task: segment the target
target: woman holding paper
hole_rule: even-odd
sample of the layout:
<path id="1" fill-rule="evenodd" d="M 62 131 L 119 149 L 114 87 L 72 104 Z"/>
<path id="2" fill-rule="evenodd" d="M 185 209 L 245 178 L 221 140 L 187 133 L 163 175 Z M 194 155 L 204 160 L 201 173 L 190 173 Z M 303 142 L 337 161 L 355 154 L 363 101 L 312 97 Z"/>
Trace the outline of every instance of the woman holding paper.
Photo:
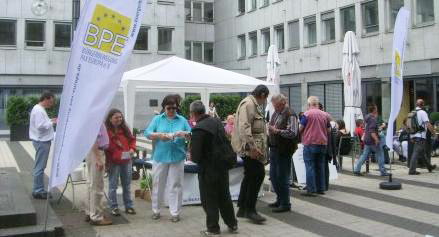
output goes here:
<path id="1" fill-rule="evenodd" d="M 127 126 L 122 113 L 116 109 L 111 109 L 105 122 L 109 138 L 109 146 L 106 152 L 106 156 L 108 164 L 109 184 L 109 203 L 112 215 L 119 216 L 120 212 L 117 202 L 117 196 L 116 191 L 118 186 L 119 176 L 121 181 L 123 192 L 123 199 L 126 213 L 134 215 L 136 213 L 133 207 L 133 202 L 131 198 L 131 192 L 130 188 L 132 176 L 132 165 L 131 156 L 135 153 L 136 145 L 136 140 Z"/>
<path id="2" fill-rule="evenodd" d="M 178 101 L 172 96 L 166 96 L 162 103 L 163 113 L 155 116 L 144 133 L 145 137 L 154 141 L 155 145 L 153 155 L 153 177 L 152 200 L 153 219 L 156 220 L 160 218 L 160 206 L 164 199 L 164 192 L 168 182 L 168 194 L 167 194 L 172 222 L 178 222 L 182 204 L 183 188 L 182 186 L 184 174 L 184 162 L 186 155 L 186 144 L 185 139 L 189 137 L 191 129 L 187 120 L 176 113 L 178 106 Z"/>

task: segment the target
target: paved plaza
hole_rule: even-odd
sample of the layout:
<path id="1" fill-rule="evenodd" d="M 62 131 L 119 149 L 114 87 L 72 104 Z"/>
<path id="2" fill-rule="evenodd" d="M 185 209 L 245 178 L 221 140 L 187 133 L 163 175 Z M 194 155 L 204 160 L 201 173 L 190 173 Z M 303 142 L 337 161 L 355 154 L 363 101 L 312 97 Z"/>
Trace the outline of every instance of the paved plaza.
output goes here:
<path id="1" fill-rule="evenodd" d="M 300 196 L 300 190 L 292 189 L 292 212 L 279 214 L 272 213 L 266 204 L 275 200 L 275 195 L 267 190 L 271 188 L 267 176 L 264 185 L 265 192 L 259 203 L 259 211 L 268 219 L 265 225 L 255 225 L 244 219 L 239 219 L 239 234 L 234 236 L 329 236 L 335 237 L 352 236 L 439 236 L 439 171 L 430 173 L 420 168 L 422 174 L 418 176 L 407 176 L 408 170 L 403 164 L 397 162 L 392 168 L 396 178 L 403 184 L 403 189 L 398 191 L 385 191 L 378 188 L 379 183 L 386 179 L 378 176 L 377 166 L 372 164 L 370 173 L 363 177 L 351 176 L 350 160 L 344 160 L 344 170 L 336 181 L 332 182 L 330 188 L 326 195 L 313 198 Z M 205 228 L 205 216 L 200 206 L 184 206 L 180 223 L 171 223 L 167 209 L 162 211 L 162 219 L 154 222 L 150 217 L 152 213 L 150 202 L 135 198 L 135 207 L 138 214 L 134 216 L 123 215 L 119 217 L 113 217 L 114 225 L 102 227 L 91 226 L 84 221 L 84 215 L 80 210 L 87 196 L 86 185 L 82 183 L 74 186 L 75 194 L 74 203 L 73 198 L 72 186 L 68 187 L 64 197 L 58 205 L 56 201 L 59 196 L 59 190 L 55 193 L 51 203 L 52 208 L 63 224 L 65 236 L 74 237 L 103 236 L 107 237 L 132 236 L 200 236 L 199 232 Z M 29 192 L 32 180 L 31 174 L 34 150 L 30 142 L 24 142 L 14 143 L 0 140 L 0 167 L 17 167 Z M 133 191 L 139 187 L 139 181 L 133 181 Z M 433 158 L 432 163 L 439 164 L 439 158 Z M 231 236 L 225 231 L 222 236 Z M 222 229 L 227 230 L 226 226 L 222 224 Z"/>

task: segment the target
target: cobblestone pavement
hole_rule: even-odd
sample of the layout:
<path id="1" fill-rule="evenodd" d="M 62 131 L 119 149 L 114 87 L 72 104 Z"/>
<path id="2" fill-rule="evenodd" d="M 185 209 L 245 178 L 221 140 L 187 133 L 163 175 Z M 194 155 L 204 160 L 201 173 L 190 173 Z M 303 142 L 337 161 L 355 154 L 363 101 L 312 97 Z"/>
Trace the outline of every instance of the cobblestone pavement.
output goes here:
<path id="1" fill-rule="evenodd" d="M 350 160 L 345 161 L 344 170 L 336 181 L 332 182 L 326 195 L 313 198 L 301 196 L 299 190 L 292 189 L 292 211 L 288 213 L 275 214 L 267 207 L 267 203 L 274 201 L 276 195 L 267 191 L 258 203 L 260 213 L 268 219 L 265 225 L 255 225 L 244 219 L 239 219 L 239 234 L 233 236 L 330 236 L 334 237 L 353 236 L 424 236 L 429 235 L 439 237 L 439 170 L 429 174 L 426 170 L 420 169 L 422 175 L 416 176 L 407 176 L 408 170 L 402 163 L 397 163 L 391 167 L 395 178 L 402 183 L 404 189 L 396 191 L 386 191 L 378 188 L 380 182 L 387 180 L 378 176 L 377 166 L 372 164 L 370 173 L 363 177 L 351 176 Z M 200 231 L 205 228 L 205 216 L 201 206 L 184 206 L 180 223 L 172 223 L 169 219 L 169 214 L 166 209 L 162 211 L 162 219 L 154 222 L 151 218 L 151 203 L 140 199 L 135 199 L 135 207 L 138 214 L 133 216 L 123 215 L 119 217 L 112 217 L 115 224 L 111 226 L 99 227 L 91 226 L 84 221 L 84 214 L 80 211 L 83 201 L 87 195 L 85 184 L 74 185 L 75 193 L 74 203 L 77 208 L 72 211 L 73 201 L 72 189 L 69 185 L 60 205 L 52 201 L 51 205 L 63 223 L 66 236 L 71 237 L 105 236 L 155 236 L 159 237 L 178 236 L 200 236 Z M 33 148 L 27 142 L 15 143 L 0 141 L 0 167 L 11 166 L 16 166 L 24 176 L 28 175 L 32 165 Z M 139 182 L 134 180 L 132 190 L 138 188 Z M 269 181 L 267 176 L 264 186 L 269 190 Z M 433 163 L 439 164 L 439 158 L 433 158 Z M 222 222 L 221 228 L 226 231 L 226 227 Z M 224 231 L 223 236 L 232 236 Z M 56 192 L 55 198 L 60 195 Z"/>

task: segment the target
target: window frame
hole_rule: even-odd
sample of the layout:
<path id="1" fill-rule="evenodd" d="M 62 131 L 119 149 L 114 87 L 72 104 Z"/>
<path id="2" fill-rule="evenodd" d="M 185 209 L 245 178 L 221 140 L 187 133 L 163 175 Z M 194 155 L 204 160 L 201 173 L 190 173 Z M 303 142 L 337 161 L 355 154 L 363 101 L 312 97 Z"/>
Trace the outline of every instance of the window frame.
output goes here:
<path id="1" fill-rule="evenodd" d="M 380 29 L 379 20 L 379 7 L 378 0 L 370 0 L 361 3 L 361 15 L 362 25 L 361 23 L 362 30 L 361 32 L 363 37 L 373 36 L 379 34 Z M 369 4 L 371 4 L 374 3 L 376 4 L 376 24 L 374 25 L 366 26 L 366 6 Z M 372 28 L 373 27 L 377 27 L 377 29 L 376 31 L 368 32 L 367 31 L 368 28 Z"/>
<path id="2" fill-rule="evenodd" d="M 246 12 L 246 0 L 236 0 L 238 1 L 237 8 L 237 16 L 240 16 L 245 14 Z M 242 8 L 240 8 L 240 5 L 241 3 L 242 5 L 241 7 L 244 7 Z"/>
<path id="3" fill-rule="evenodd" d="M 266 7 L 270 5 L 270 1 L 268 0 L 261 0 L 261 4 L 259 8 L 263 8 Z"/>
<path id="4" fill-rule="evenodd" d="M 321 44 L 330 44 L 335 42 L 336 40 L 336 31 L 335 26 L 336 28 L 335 19 L 335 12 L 333 11 L 328 11 L 326 12 L 322 12 L 320 16 L 321 22 L 321 39 Z M 333 22 L 333 34 L 334 38 L 332 39 L 328 39 L 326 38 L 327 32 L 326 24 L 332 20 Z M 324 15 L 326 15 L 331 15 L 328 17 Z"/>
<path id="5" fill-rule="evenodd" d="M 202 7 L 202 22 L 209 24 L 213 24 L 214 23 L 215 15 L 215 9 L 214 2 L 203 2 Z M 211 21 L 207 20 L 210 19 L 206 17 L 206 4 L 212 4 L 212 17 Z"/>
<path id="6" fill-rule="evenodd" d="M 191 47 L 192 53 L 191 51 L 192 58 L 191 60 L 195 62 L 203 63 L 204 55 L 204 43 L 201 41 L 191 41 Z M 194 51 L 195 53 L 195 47 L 194 45 L 196 44 L 200 44 L 201 46 L 201 59 L 199 61 L 195 60 L 194 55 L 195 55 Z"/>
<path id="7" fill-rule="evenodd" d="M 296 50 L 300 49 L 301 37 L 300 24 L 300 20 L 298 19 L 290 21 L 287 23 L 288 33 L 288 49 L 289 51 Z M 298 33 L 298 45 L 296 46 L 292 46 L 292 39 L 290 31 L 290 24 L 294 24 L 292 23 L 297 23 Z"/>
<path id="8" fill-rule="evenodd" d="M 420 0 L 412 0 L 412 16 L 413 20 L 412 21 L 413 27 L 417 27 L 415 28 L 421 27 L 430 26 L 435 24 L 436 17 L 434 13 L 435 13 L 435 10 L 433 10 L 433 16 L 433 20 L 432 21 L 422 22 L 418 22 L 417 19 L 417 9 L 418 11 L 417 2 Z M 433 9 L 434 9 L 435 6 L 434 5 L 435 1 L 434 0 L 430 0 L 433 1 Z"/>
<path id="9" fill-rule="evenodd" d="M 151 26 L 147 25 L 141 25 L 139 29 L 139 33 L 140 33 L 140 29 L 145 28 L 147 29 L 147 48 L 146 50 L 140 49 L 135 49 L 136 44 L 137 42 L 137 38 L 136 41 L 133 48 L 133 53 L 150 53 L 151 51 L 150 43 L 151 41 L 151 36 L 150 32 L 151 30 Z"/>
<path id="10" fill-rule="evenodd" d="M 265 28 L 260 30 L 261 42 L 261 55 L 265 55 L 268 54 L 268 50 L 270 46 L 271 42 L 271 32 L 270 28 Z M 266 47 L 265 42 L 264 34 L 267 33 L 268 33 L 268 39 L 269 39 L 268 43 L 268 47 Z"/>
<path id="11" fill-rule="evenodd" d="M 238 41 L 237 56 L 237 60 L 241 60 L 246 58 L 246 52 L 247 48 L 246 43 L 246 38 L 245 34 L 242 34 L 237 36 Z M 243 47 L 244 45 L 244 49 L 243 51 Z"/>
<path id="12" fill-rule="evenodd" d="M 304 48 L 313 47 L 317 45 L 318 38 L 317 40 L 317 22 L 316 15 L 312 15 L 310 16 L 304 17 L 303 25 L 304 29 L 304 36 L 306 40 L 304 40 Z M 308 24 L 309 26 L 312 22 L 315 26 L 315 42 L 311 43 L 310 44 L 309 35 L 309 29 Z M 309 19 L 314 19 L 312 20 L 307 20 Z"/>
<path id="13" fill-rule="evenodd" d="M 341 8 L 340 9 L 340 34 L 341 32 L 340 41 L 344 42 L 344 37 L 347 31 L 353 31 L 357 36 L 356 30 L 357 32 L 357 27 L 356 25 L 357 21 L 356 17 L 357 15 L 355 5 L 351 5 Z M 354 24 L 353 24 L 355 28 L 356 29 L 352 30 L 348 29 L 346 32 L 344 28 L 345 28 L 344 15 L 343 16 L 344 11 L 345 11 L 349 9 L 353 9 L 354 17 Z"/>
<path id="14" fill-rule="evenodd" d="M 389 33 L 394 32 L 394 23 L 392 27 L 391 23 L 392 21 L 392 12 L 391 3 L 389 3 L 393 0 L 386 0 L 385 3 L 385 21 L 386 25 L 385 26 L 386 28 L 386 32 Z M 405 5 L 404 0 L 400 0 L 403 2 L 402 7 L 406 6 Z M 396 22 L 396 18 L 395 16 L 395 20 Z"/>
<path id="15" fill-rule="evenodd" d="M 252 12 L 257 10 L 258 6 L 258 0 L 249 0 L 249 8 L 248 12 Z M 254 2 L 254 6 L 253 4 Z"/>
<path id="16" fill-rule="evenodd" d="M 276 43 L 277 44 L 279 43 L 278 32 L 279 29 L 282 29 L 283 33 L 282 40 L 283 47 L 281 49 L 278 44 L 277 46 L 278 48 L 278 52 L 283 52 L 285 49 L 285 28 L 284 23 L 283 23 L 276 25 L 273 27 L 274 31 L 274 40 Z"/>
<path id="17" fill-rule="evenodd" d="M 203 63 L 208 64 L 212 64 L 212 65 L 214 64 L 215 50 L 215 46 L 214 42 L 203 42 Z M 211 44 L 212 46 L 212 60 L 211 62 L 207 62 L 206 59 L 206 44 Z"/>
<path id="18" fill-rule="evenodd" d="M 24 47 L 28 49 L 45 49 L 47 45 L 46 38 L 46 32 L 47 30 L 46 25 L 47 21 L 45 20 L 26 19 L 24 23 L 25 27 L 24 28 Z M 42 23 L 43 25 L 43 31 L 42 35 L 43 37 L 43 41 L 33 41 L 27 40 L 27 27 L 28 27 L 27 23 Z M 27 45 L 28 42 L 43 42 L 43 45 L 41 46 L 35 46 Z"/>
<path id="19" fill-rule="evenodd" d="M 173 54 L 174 50 L 173 44 L 174 34 L 175 28 L 173 27 L 172 27 L 161 26 L 157 27 L 157 52 L 160 54 Z M 171 48 L 168 52 L 168 50 L 161 50 L 159 49 L 160 45 L 159 41 L 160 34 L 160 30 L 165 30 L 163 29 L 170 30 L 171 32 L 171 40 L 170 44 Z"/>
<path id="20" fill-rule="evenodd" d="M 256 57 L 258 54 L 258 38 L 257 31 L 253 31 L 248 33 L 248 37 L 250 45 L 250 51 L 251 49 L 249 56 L 249 58 L 254 57 Z M 252 39 L 255 39 L 256 50 L 254 52 L 253 47 Z"/>
<path id="21" fill-rule="evenodd" d="M 8 45 L 10 44 L 0 45 L 0 48 L 16 48 L 17 46 L 17 19 L 0 18 L 0 21 L 7 22 L 12 22 L 14 26 L 14 41 L 13 39 L 14 44 Z"/>
<path id="22" fill-rule="evenodd" d="M 72 45 L 71 46 L 73 39 L 73 27 L 72 22 L 62 21 L 54 21 L 53 24 L 53 33 L 54 31 L 53 40 L 53 49 L 56 50 L 70 50 Z M 69 24 L 70 26 L 70 46 L 68 47 L 62 47 L 56 46 L 56 25 L 58 24 Z"/>

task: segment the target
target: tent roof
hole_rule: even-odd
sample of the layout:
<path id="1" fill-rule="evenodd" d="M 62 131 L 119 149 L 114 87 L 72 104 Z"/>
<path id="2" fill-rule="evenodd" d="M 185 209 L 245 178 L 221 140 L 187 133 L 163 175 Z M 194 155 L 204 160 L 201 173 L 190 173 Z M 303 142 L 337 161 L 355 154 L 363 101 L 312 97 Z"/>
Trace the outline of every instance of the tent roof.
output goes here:
<path id="1" fill-rule="evenodd" d="M 122 86 L 129 84 L 133 85 L 137 88 L 145 88 L 158 89 L 163 88 L 186 89 L 202 89 L 211 92 L 244 92 L 253 90 L 257 85 L 262 84 L 267 85 L 270 89 L 274 87 L 274 84 L 241 74 L 188 60 L 174 56 L 124 73 L 122 80 Z"/>

